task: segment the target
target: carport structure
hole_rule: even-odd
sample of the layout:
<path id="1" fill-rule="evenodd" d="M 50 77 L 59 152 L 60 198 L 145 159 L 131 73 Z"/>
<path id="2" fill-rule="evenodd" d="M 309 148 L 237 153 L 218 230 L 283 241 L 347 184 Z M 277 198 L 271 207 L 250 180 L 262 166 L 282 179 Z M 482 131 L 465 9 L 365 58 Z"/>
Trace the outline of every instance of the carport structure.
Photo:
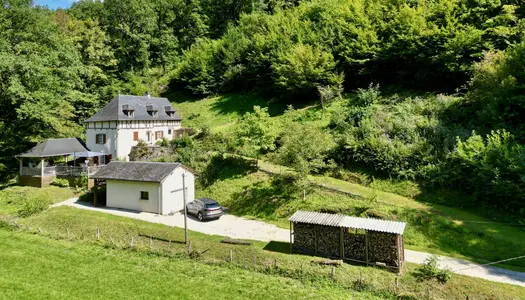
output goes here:
<path id="1" fill-rule="evenodd" d="M 323 256 L 368 264 L 382 265 L 400 271 L 404 261 L 404 251 L 403 232 L 407 223 L 377 219 L 353 217 L 343 215 L 303 211 L 297 211 L 290 219 L 290 242 L 292 246 L 292 252 Z"/>

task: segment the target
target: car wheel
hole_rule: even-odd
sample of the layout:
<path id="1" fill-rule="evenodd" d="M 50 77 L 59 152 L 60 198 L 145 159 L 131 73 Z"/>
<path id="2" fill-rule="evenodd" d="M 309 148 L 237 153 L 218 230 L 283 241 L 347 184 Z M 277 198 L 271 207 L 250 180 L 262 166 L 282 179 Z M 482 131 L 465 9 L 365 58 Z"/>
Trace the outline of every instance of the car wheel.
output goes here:
<path id="1" fill-rule="evenodd" d="M 198 218 L 200 222 L 201 221 L 203 220 L 203 215 L 200 211 L 198 214 Z"/>

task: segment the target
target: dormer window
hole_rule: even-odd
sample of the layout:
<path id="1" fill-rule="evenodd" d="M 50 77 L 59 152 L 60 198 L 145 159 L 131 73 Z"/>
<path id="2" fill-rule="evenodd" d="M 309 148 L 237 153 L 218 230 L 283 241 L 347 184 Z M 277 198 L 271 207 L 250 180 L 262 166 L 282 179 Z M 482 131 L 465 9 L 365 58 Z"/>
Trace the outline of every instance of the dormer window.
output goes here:
<path id="1" fill-rule="evenodd" d="M 175 115 L 175 110 L 170 106 L 165 106 L 165 111 L 167 115 L 171 118 L 173 118 Z"/>
<path id="2" fill-rule="evenodd" d="M 122 105 L 122 110 L 124 114 L 125 115 L 130 118 L 132 118 L 134 117 L 134 113 L 135 109 L 130 105 Z"/>
<path id="3" fill-rule="evenodd" d="M 158 115 L 158 111 L 156 107 L 152 105 L 148 105 L 147 104 L 146 109 L 149 115 L 153 117 L 157 117 Z"/>

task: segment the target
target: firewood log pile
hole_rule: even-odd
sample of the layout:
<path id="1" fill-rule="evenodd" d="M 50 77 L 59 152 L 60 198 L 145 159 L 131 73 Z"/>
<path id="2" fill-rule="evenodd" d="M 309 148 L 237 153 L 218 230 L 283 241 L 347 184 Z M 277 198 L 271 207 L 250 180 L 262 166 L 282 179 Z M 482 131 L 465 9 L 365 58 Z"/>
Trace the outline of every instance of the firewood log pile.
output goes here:
<path id="1" fill-rule="evenodd" d="M 316 226 L 317 234 L 317 254 L 330 257 L 339 257 L 340 251 L 340 227 L 324 226 Z"/>
<path id="2" fill-rule="evenodd" d="M 399 250 L 398 249 L 398 236 L 394 234 L 380 232 L 370 231 L 368 233 L 369 260 L 369 261 L 373 263 L 378 262 L 385 263 L 387 266 L 398 267 Z"/>
<path id="3" fill-rule="evenodd" d="M 345 233 L 344 236 L 344 248 L 345 258 L 347 258 L 362 261 L 366 261 L 366 249 L 365 234 Z"/>
<path id="4" fill-rule="evenodd" d="M 313 254 L 315 251 L 315 229 L 316 225 L 307 224 L 301 223 L 294 223 L 294 236 L 293 251 L 301 253 L 309 253 Z"/>

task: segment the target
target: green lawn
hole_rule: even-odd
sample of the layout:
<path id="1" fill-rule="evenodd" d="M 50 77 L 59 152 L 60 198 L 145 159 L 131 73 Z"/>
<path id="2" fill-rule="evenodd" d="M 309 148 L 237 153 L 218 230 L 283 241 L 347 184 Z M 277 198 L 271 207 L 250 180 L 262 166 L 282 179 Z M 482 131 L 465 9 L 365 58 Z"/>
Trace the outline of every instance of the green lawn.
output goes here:
<path id="1" fill-rule="evenodd" d="M 352 294 L 342 289 L 317 287 L 304 284 L 296 280 L 268 275 L 237 268 L 209 265 L 185 259 L 175 259 L 138 252 L 114 250 L 90 245 L 78 244 L 66 241 L 58 241 L 37 236 L 0 230 L 0 260 L 2 264 L 0 278 L 0 298 L 7 299 L 167 299 L 279 299 L 283 297 L 291 299 L 343 299 Z M 364 292 L 357 297 L 361 299 L 375 299 Z"/>
<path id="2" fill-rule="evenodd" d="M 382 268 L 356 266 L 345 264 L 338 268 L 334 277 L 330 277 L 331 267 L 311 263 L 314 257 L 288 254 L 289 244 L 255 242 L 250 246 L 231 245 L 220 243 L 222 237 L 190 232 L 190 239 L 193 250 L 205 253 L 192 260 L 188 258 L 187 247 L 182 242 L 184 234 L 182 229 L 92 211 L 88 211 L 67 207 L 58 207 L 20 221 L 22 231 L 28 231 L 59 240 L 51 241 L 22 232 L 6 233 L 0 239 L 10 241 L 5 245 L 0 245 L 0 261 L 9 261 L 9 271 L 0 275 L 0 289 L 4 284 L 15 287 L 9 292 L 18 298 L 30 298 L 33 291 L 20 288 L 16 284 L 28 287 L 35 274 L 43 273 L 45 278 L 38 283 L 48 294 L 51 285 L 56 285 L 55 292 L 66 298 L 79 284 L 86 297 L 124 298 L 142 294 L 146 289 L 154 297 L 163 297 L 171 294 L 183 293 L 183 289 L 195 283 L 191 277 L 198 276 L 202 280 L 219 281 L 216 293 L 218 298 L 234 298 L 244 295 L 254 298 L 275 298 L 279 296 L 293 298 L 395 299 L 399 296 L 405 299 L 422 299 L 430 288 L 433 299 L 461 299 L 468 295 L 473 299 L 509 299 L 518 298 L 525 293 L 525 288 L 491 282 L 479 279 L 456 275 L 445 286 L 435 282 L 418 282 L 412 273 L 416 266 L 407 263 L 401 276 L 397 296 L 393 290 L 394 274 Z M 167 280 L 181 272 L 184 283 L 178 286 L 180 280 Z M 365 278 L 362 285 L 356 284 L 360 274 Z M 234 263 L 229 262 L 229 250 L 233 251 Z M 123 278 L 127 280 L 122 286 L 113 287 Z M 134 237 L 134 250 L 130 250 L 130 240 Z M 96 240 L 97 227 L 101 234 L 101 240 Z M 153 237 L 152 250 L 149 245 L 149 236 Z M 75 282 L 68 285 L 70 276 Z M 209 286 L 205 285 L 200 290 L 207 290 Z M 135 276 L 134 270 L 140 271 L 139 275 Z M 295 289 L 304 289 L 296 294 Z M 188 294 L 180 294 L 182 299 Z"/>

